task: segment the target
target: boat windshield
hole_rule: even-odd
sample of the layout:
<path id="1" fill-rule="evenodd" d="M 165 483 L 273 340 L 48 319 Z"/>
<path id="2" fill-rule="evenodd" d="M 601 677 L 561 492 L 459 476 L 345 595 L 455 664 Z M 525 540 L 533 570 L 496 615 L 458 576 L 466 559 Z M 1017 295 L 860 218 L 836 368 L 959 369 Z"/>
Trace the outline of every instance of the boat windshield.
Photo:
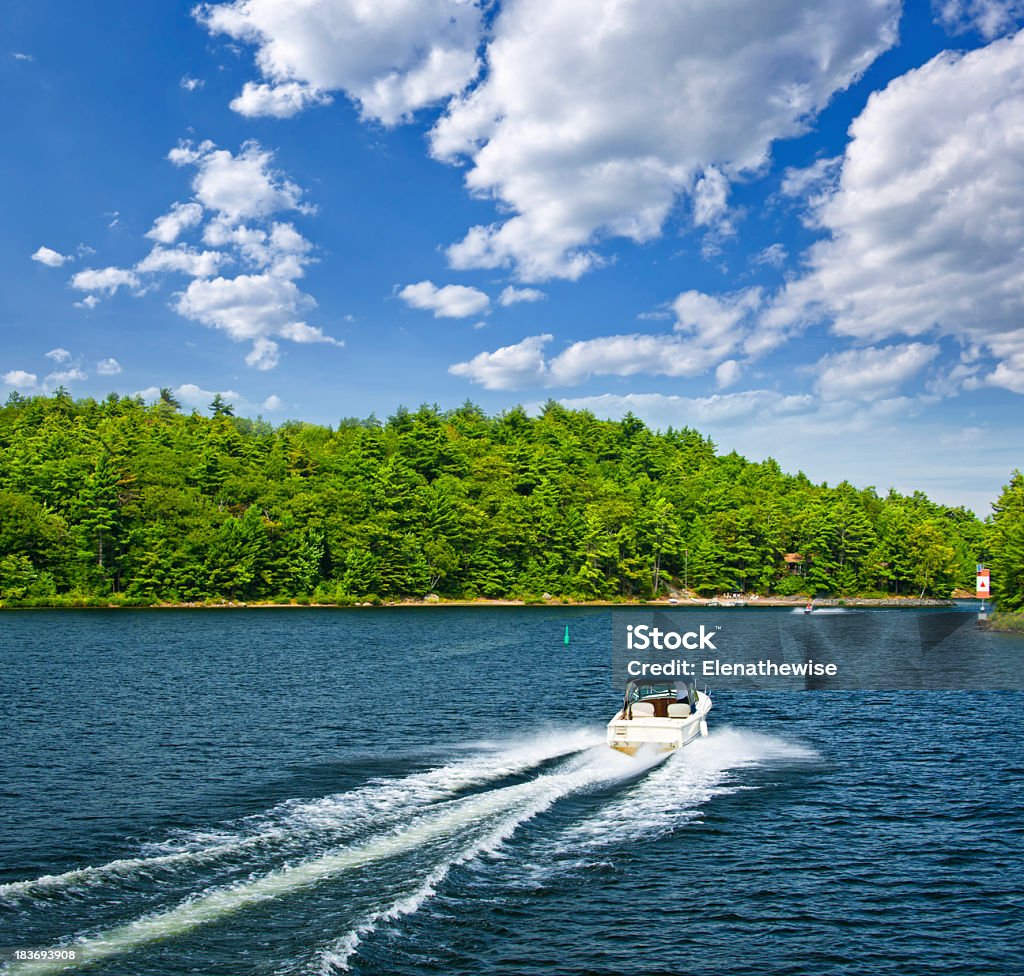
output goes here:
<path id="1" fill-rule="evenodd" d="M 630 682 L 626 690 L 626 700 L 629 705 L 642 700 L 646 700 L 662 698 L 670 698 L 674 700 L 687 700 L 687 690 L 685 684 L 668 682 Z"/>

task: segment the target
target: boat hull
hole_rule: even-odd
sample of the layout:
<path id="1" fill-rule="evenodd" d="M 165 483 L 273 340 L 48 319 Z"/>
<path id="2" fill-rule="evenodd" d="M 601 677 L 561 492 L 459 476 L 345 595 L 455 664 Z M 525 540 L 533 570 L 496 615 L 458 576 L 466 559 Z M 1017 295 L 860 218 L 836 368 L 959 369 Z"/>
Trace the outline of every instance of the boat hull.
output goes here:
<path id="1" fill-rule="evenodd" d="M 617 751 L 632 755 L 645 748 L 650 748 L 657 752 L 670 752 L 681 748 L 702 735 L 707 735 L 706 716 L 711 707 L 711 700 L 703 695 L 696 711 L 685 719 L 648 717 L 625 719 L 620 711 L 607 725 L 607 744 Z"/>

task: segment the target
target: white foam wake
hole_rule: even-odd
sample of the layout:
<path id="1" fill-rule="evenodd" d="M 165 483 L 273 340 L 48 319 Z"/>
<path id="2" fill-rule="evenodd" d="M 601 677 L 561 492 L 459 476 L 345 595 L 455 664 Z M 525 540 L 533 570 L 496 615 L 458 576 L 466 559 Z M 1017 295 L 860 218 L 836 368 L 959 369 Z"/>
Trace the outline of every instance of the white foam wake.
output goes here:
<path id="1" fill-rule="evenodd" d="M 267 846 L 303 843 L 312 835 L 324 835 L 336 843 L 346 829 L 372 821 L 395 820 L 415 810 L 449 798 L 467 790 L 533 769 L 545 762 L 593 746 L 601 737 L 589 730 L 576 730 L 569 732 L 545 734 L 517 742 L 499 744 L 461 760 L 398 779 L 377 778 L 352 791 L 306 801 L 286 801 L 265 814 L 246 820 L 233 830 L 195 832 L 162 846 L 163 852 L 116 859 L 106 863 L 0 885 L 0 901 L 12 903 L 66 890 L 78 893 L 83 886 L 95 886 L 127 879 L 133 880 L 171 869 L 196 867 Z"/>
<path id="2" fill-rule="evenodd" d="M 524 822 L 570 792 L 609 776 L 623 775 L 629 767 L 619 757 L 599 747 L 586 754 L 589 760 L 567 772 L 543 774 L 529 781 L 442 803 L 386 834 L 245 881 L 199 894 L 168 910 L 150 914 L 72 944 L 78 949 L 78 962 L 36 961 L 11 966 L 9 974 L 48 974 L 95 962 L 131 951 L 154 942 L 184 935 L 195 929 L 255 905 L 307 889 L 326 880 L 424 846 L 433 841 L 454 836 L 474 838 L 453 857 L 449 856 L 433 869 L 432 875 L 449 870 L 452 864 L 499 842 Z M 495 826 L 492 818 L 506 816 Z"/>
<path id="3" fill-rule="evenodd" d="M 361 942 L 384 921 L 391 921 L 416 912 L 430 898 L 435 895 L 438 887 L 454 868 L 484 854 L 493 853 L 525 823 L 551 807 L 556 801 L 585 788 L 636 775 L 663 761 L 664 755 L 649 754 L 630 758 L 601 746 L 585 754 L 575 768 L 563 773 L 542 776 L 527 786 L 538 786 L 538 791 L 526 801 L 516 805 L 510 815 L 499 822 L 491 829 L 462 846 L 446 859 L 435 865 L 415 890 L 372 912 L 331 946 L 322 952 L 320 958 L 320 975 L 327 976 L 350 969 L 349 961 Z"/>
<path id="4" fill-rule="evenodd" d="M 818 757 L 812 749 L 780 738 L 721 726 L 707 737 L 696 740 L 674 755 L 665 763 L 590 817 L 564 831 L 557 843 L 560 853 L 577 853 L 662 836 L 699 817 L 701 809 L 714 798 L 744 788 L 734 775 L 736 770 L 746 767 L 810 761 Z"/>
<path id="5" fill-rule="evenodd" d="M 814 760 L 818 755 L 811 749 L 779 738 L 725 727 L 671 755 L 643 753 L 631 758 L 603 748 L 584 755 L 577 770 L 561 778 L 554 796 L 539 795 L 499 824 L 490 833 L 472 840 L 446 861 L 435 866 L 414 891 L 374 911 L 320 955 L 320 976 L 350 970 L 350 959 L 361 943 L 382 924 L 416 912 L 431 897 L 453 868 L 480 855 L 495 851 L 520 825 L 550 806 L 556 798 L 580 789 L 646 773 L 590 817 L 562 831 L 553 843 L 543 843 L 526 864 L 516 865 L 532 876 L 532 883 L 565 868 L 565 856 L 577 859 L 602 848 L 656 838 L 700 816 L 700 810 L 713 798 L 744 787 L 732 781 L 733 772 L 744 767 Z"/>

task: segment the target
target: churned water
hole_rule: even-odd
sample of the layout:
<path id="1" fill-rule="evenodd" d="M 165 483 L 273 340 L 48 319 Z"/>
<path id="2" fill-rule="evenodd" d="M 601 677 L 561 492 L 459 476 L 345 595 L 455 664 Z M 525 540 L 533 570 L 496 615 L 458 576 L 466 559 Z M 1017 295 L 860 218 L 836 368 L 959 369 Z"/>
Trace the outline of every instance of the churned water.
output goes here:
<path id="1" fill-rule="evenodd" d="M 599 609 L 429 608 L 382 610 L 85 611 L 8 613 L 1 616 L 0 947 L 76 947 L 83 961 L 67 971 L 112 974 L 607 974 L 1024 973 L 1024 694 L 1013 692 L 727 692 L 716 694 L 710 736 L 665 759 L 620 756 L 603 746 L 603 726 L 618 704 L 609 682 L 609 614 Z M 7 963 L 9 973 L 62 972 L 63 962 Z M 987 637 L 1011 655 L 1022 655 L 1021 640 Z"/>

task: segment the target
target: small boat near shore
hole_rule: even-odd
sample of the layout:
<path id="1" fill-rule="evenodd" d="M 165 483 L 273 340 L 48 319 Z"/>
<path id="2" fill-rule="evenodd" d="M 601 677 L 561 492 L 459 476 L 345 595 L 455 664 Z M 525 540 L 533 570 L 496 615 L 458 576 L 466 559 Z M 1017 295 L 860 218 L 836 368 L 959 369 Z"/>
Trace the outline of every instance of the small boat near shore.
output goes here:
<path id="1" fill-rule="evenodd" d="M 694 684 L 644 681 L 629 681 L 626 686 L 622 707 L 607 725 L 607 743 L 613 749 L 633 755 L 642 747 L 651 746 L 659 752 L 675 751 L 699 736 L 708 735 L 706 717 L 713 703 L 706 692 L 699 694 Z"/>

